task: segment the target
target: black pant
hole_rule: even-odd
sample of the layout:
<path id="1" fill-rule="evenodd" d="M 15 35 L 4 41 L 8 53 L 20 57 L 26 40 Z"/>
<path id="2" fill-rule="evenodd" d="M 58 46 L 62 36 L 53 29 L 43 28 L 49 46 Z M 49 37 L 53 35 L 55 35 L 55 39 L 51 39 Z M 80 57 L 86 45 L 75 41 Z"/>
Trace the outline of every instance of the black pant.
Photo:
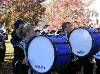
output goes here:
<path id="1" fill-rule="evenodd" d="M 88 61 L 84 63 L 83 66 L 84 70 L 84 74 L 93 74 L 93 64 Z"/>
<path id="2" fill-rule="evenodd" d="M 80 67 L 77 61 L 71 61 L 70 63 L 60 70 L 59 70 L 58 74 L 77 74 L 77 73 L 80 69 Z"/>
<path id="3" fill-rule="evenodd" d="M 15 67 L 15 63 L 13 63 L 13 73 L 16 74 L 28 74 L 28 66 L 24 64 L 23 64 L 20 62 L 18 62 Z"/>
<path id="4" fill-rule="evenodd" d="M 79 64 L 82 68 L 83 65 L 83 70 L 84 74 L 93 74 L 93 69 L 94 67 L 93 63 L 90 62 L 89 58 L 86 57 L 84 58 L 79 59 Z"/>
<path id="5" fill-rule="evenodd" d="M 96 74 L 100 74 L 100 60 L 97 60 L 96 58 L 96 64 L 97 66 L 96 70 Z"/>
<path id="6" fill-rule="evenodd" d="M 93 66 L 94 68 L 93 62 L 92 64 L 88 58 L 80 58 L 82 59 L 79 58 L 78 60 L 74 62 L 72 61 L 64 68 L 58 73 L 61 74 L 76 74 L 81 71 L 81 67 L 83 66 L 83 73 L 86 74 L 93 74 Z M 100 70 L 100 69 L 99 68 L 99 70 Z M 99 72 L 99 74 L 100 74 L 100 73 Z"/>

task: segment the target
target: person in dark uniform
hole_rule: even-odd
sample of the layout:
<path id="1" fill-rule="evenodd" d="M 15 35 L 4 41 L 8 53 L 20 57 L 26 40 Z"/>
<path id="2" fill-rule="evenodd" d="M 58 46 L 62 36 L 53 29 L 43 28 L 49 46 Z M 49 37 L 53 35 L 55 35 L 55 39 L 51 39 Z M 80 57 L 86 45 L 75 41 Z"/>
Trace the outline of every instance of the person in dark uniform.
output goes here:
<path id="1" fill-rule="evenodd" d="M 67 65 L 63 68 L 61 69 L 63 70 L 59 70 L 58 74 L 77 74 L 79 69 L 78 63 L 77 62 L 78 58 L 73 54 L 71 52 L 71 59 L 68 65 Z M 69 22 L 66 22 L 62 23 L 62 31 L 63 29 L 62 33 L 59 34 L 63 34 L 62 35 L 68 42 L 68 37 L 71 31 L 74 29 L 73 25 Z"/>
<path id="2" fill-rule="evenodd" d="M 80 73 L 81 71 L 82 66 L 83 68 L 83 74 L 93 74 L 94 65 L 95 63 L 94 58 L 90 55 L 88 54 L 82 57 L 79 57 L 78 61 L 77 61 L 80 67 Z M 84 27 L 82 28 L 86 28 L 88 27 Z M 93 53 L 92 52 L 92 54 L 93 54 Z"/>
<path id="3" fill-rule="evenodd" d="M 16 60 L 16 53 L 17 55 L 16 49 L 17 51 L 16 47 L 15 47 L 18 42 L 21 41 L 22 38 L 18 36 L 17 32 L 19 28 L 20 25 L 24 25 L 24 21 L 20 19 L 19 19 L 15 21 L 14 26 L 13 32 L 11 34 L 11 38 L 12 36 L 11 40 L 11 44 L 12 44 L 14 49 L 14 53 L 13 66 L 13 73 L 16 74 L 15 68 L 14 64 Z"/>
<path id="4" fill-rule="evenodd" d="M 100 74 L 100 59 L 95 58 L 97 68 L 96 66 L 96 74 Z M 100 27 L 96 28 L 98 31 L 99 33 L 100 31 Z M 99 53 L 100 51 L 98 52 L 96 53 Z"/>
<path id="5" fill-rule="evenodd" d="M 83 68 L 83 74 L 93 74 L 93 70 L 95 62 L 93 57 L 92 56 L 88 54 L 89 55 L 86 55 L 82 57 L 78 57 L 77 63 L 78 63 L 79 68 L 79 72 L 82 72 L 81 69 L 82 68 Z M 86 27 L 81 27 L 84 28 L 88 28 Z"/>
<path id="6" fill-rule="evenodd" d="M 22 40 L 20 41 L 15 45 L 16 51 L 15 57 L 16 59 L 14 63 L 16 74 L 28 74 L 28 67 L 29 69 L 28 64 L 28 57 L 27 59 L 28 55 L 28 46 L 30 41 L 35 35 L 34 27 L 30 24 L 26 23 L 24 24 L 26 25 L 20 26 L 19 25 L 19 30 L 18 34 L 20 34 L 18 36 L 22 37 Z"/>

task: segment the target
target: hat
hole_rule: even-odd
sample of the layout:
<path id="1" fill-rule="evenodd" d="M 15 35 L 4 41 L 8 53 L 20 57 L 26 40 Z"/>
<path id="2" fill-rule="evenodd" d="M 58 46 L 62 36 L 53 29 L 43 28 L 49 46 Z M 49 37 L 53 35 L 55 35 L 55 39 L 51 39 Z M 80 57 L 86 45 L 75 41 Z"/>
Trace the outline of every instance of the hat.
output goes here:
<path id="1" fill-rule="evenodd" d="M 19 28 L 19 25 L 24 25 L 24 21 L 20 19 L 16 20 L 14 24 L 14 28 L 17 29 Z"/>

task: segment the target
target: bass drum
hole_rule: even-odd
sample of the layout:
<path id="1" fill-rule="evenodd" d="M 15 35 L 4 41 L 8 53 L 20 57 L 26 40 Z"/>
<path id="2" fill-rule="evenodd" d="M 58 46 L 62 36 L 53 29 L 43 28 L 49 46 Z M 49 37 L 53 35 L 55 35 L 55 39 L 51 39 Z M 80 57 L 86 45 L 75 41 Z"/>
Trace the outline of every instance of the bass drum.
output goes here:
<path id="1" fill-rule="evenodd" d="M 69 45 L 65 39 L 63 37 L 59 36 L 38 36 L 33 39 L 32 40 L 30 43 L 29 47 L 28 48 L 28 56 L 29 62 L 33 69 L 34 70 L 39 73 L 45 73 L 49 71 L 50 70 L 55 67 L 59 67 L 60 69 L 60 67 L 65 65 L 69 63 L 70 59 L 71 50 Z"/>
<path id="2" fill-rule="evenodd" d="M 72 52 L 76 55 L 80 57 L 84 57 L 84 56 L 88 55 L 92 56 L 90 55 L 96 54 L 94 53 L 98 51 L 99 48 L 100 50 L 100 34 L 97 29 L 91 28 L 76 28 L 78 29 L 74 29 L 71 33 L 69 37 L 69 41 L 72 49 Z"/>

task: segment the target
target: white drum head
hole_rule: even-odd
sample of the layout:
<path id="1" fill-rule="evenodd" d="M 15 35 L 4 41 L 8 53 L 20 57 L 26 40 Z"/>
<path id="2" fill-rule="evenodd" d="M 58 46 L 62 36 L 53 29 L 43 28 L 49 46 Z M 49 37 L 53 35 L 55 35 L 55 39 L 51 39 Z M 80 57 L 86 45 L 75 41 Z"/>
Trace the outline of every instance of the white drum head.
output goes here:
<path id="1" fill-rule="evenodd" d="M 97 54 L 96 52 L 96 55 L 93 56 L 97 59 L 100 59 L 100 50 Z"/>
<path id="2" fill-rule="evenodd" d="M 47 38 L 43 36 L 39 36 L 35 38 L 31 41 L 31 42 L 28 48 L 28 58 L 29 62 L 34 70 L 40 73 L 44 73 L 50 70 L 53 65 L 55 56 L 54 55 L 54 49 L 52 44 L 50 40 Z"/>
<path id="3" fill-rule="evenodd" d="M 90 34 L 87 30 L 82 28 L 77 28 L 79 29 L 74 30 L 71 34 L 69 38 L 69 42 L 70 42 L 72 48 L 72 52 L 76 55 L 79 56 L 83 56 L 87 55 L 90 51 L 92 47 L 92 38 Z"/>

